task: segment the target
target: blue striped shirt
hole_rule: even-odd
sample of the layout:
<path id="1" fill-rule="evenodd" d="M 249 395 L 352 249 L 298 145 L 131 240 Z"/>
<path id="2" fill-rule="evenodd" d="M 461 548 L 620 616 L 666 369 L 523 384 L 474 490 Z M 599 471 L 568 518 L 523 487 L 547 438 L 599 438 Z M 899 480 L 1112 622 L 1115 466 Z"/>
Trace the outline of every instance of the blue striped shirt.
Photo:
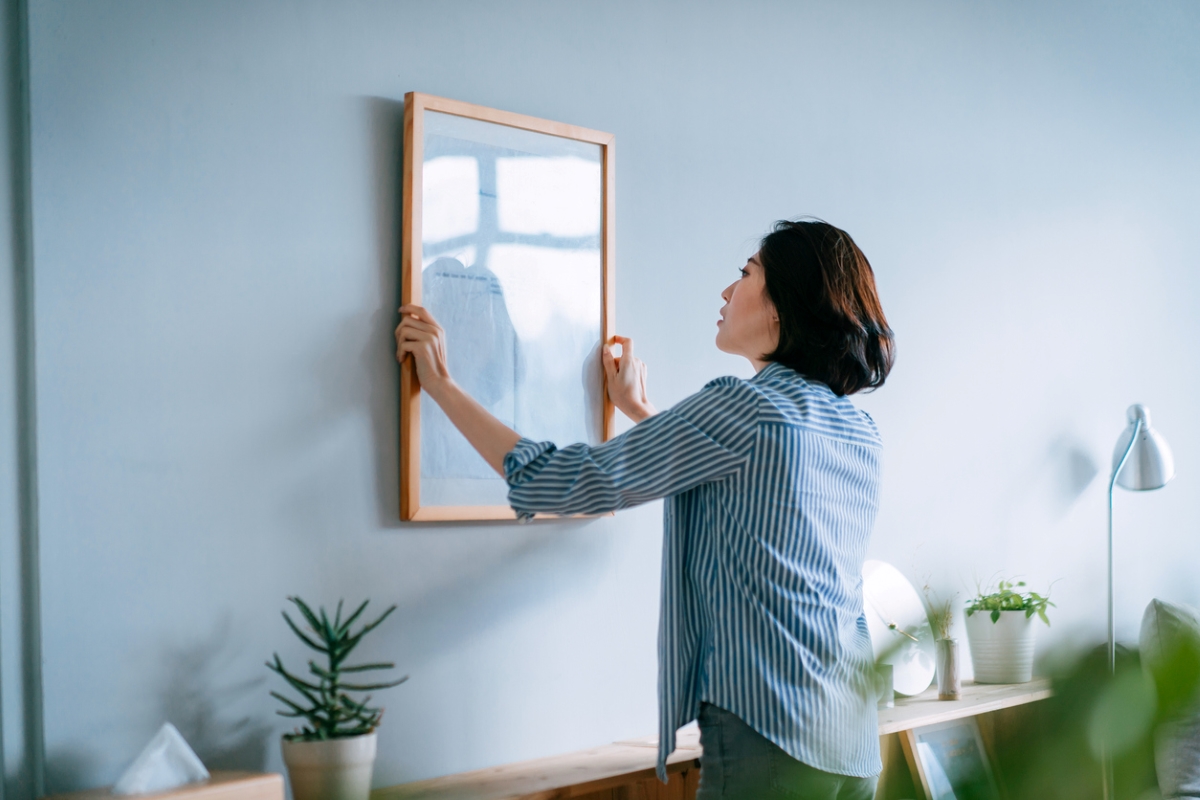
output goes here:
<path id="1" fill-rule="evenodd" d="M 821 383 L 808 381 L 790 368 L 772 363 L 750 380 L 721 377 L 675 406 L 599 446 L 577 444 L 563 448 L 522 439 L 504 460 L 510 503 L 522 519 L 537 513 L 603 513 L 666 497 L 659 649 L 659 777 L 665 779 L 665 760 L 674 749 L 677 729 L 697 717 L 701 701 L 729 710 L 796 759 L 824 771 L 865 778 L 881 771 L 875 705 L 869 677 L 873 656 L 863 610 L 861 571 L 879 500 L 880 440 L 872 419 Z"/>

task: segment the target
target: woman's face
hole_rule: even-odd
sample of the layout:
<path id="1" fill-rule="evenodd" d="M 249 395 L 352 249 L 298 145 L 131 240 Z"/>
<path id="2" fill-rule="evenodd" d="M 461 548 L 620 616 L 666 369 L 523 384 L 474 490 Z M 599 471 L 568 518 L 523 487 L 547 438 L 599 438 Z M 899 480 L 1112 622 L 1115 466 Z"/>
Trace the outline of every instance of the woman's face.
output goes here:
<path id="1" fill-rule="evenodd" d="M 725 303 L 720 312 L 722 318 L 718 323 L 716 345 L 721 351 L 746 357 L 760 370 L 765 364 L 761 357 L 774 351 L 778 345 L 779 328 L 778 315 L 766 292 L 763 269 L 758 254 L 754 254 L 740 271 L 742 276 L 721 293 Z"/>

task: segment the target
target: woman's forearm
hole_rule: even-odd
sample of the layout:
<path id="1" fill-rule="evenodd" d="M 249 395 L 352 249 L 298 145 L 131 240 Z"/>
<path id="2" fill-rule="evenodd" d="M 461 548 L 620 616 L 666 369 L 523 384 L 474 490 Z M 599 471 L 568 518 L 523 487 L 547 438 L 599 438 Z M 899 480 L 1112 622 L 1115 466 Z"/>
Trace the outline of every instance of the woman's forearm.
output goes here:
<path id="1" fill-rule="evenodd" d="M 399 308 L 402 320 L 395 333 L 398 360 L 412 359 L 421 387 L 441 408 L 455 426 L 495 471 L 504 477 L 503 459 L 518 443 L 520 436 L 501 422 L 454 383 L 450 376 L 446 359 L 444 331 L 427 309 L 415 304 L 407 304 Z"/>
<path id="2" fill-rule="evenodd" d="M 521 437 L 488 411 L 450 379 L 446 378 L 421 388 L 435 401 L 455 426 L 495 471 L 504 477 L 504 458 L 516 445 Z"/>

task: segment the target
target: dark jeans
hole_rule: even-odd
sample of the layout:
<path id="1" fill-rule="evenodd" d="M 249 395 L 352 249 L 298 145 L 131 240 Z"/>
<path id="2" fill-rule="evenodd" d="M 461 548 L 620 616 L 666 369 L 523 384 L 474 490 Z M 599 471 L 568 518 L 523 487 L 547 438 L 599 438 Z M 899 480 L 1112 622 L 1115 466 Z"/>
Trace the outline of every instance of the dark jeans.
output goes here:
<path id="1" fill-rule="evenodd" d="M 702 749 L 700 780 L 696 800 L 873 800 L 877 779 L 849 777 L 820 771 L 797 760 L 754 730 L 734 714 L 711 704 L 702 703 L 699 718 Z"/>

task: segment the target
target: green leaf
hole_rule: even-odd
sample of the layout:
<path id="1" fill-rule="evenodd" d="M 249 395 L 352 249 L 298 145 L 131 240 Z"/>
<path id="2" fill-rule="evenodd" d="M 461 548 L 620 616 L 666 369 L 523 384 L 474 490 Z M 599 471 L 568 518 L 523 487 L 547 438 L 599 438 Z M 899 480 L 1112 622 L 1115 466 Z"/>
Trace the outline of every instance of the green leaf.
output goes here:
<path id="1" fill-rule="evenodd" d="M 393 687 L 402 684 L 408 680 L 408 676 L 404 676 L 398 680 L 384 683 L 364 684 L 348 684 L 350 683 L 341 684 L 342 688 L 352 691 L 371 691 Z"/>
<path id="2" fill-rule="evenodd" d="M 990 616 L 993 623 L 999 622 L 1000 614 L 1000 610 L 993 610 Z"/>
<path id="3" fill-rule="evenodd" d="M 299 597 L 288 597 L 288 600 L 294 603 L 300 610 L 308 622 L 314 632 L 320 634 L 321 627 L 318 619 L 309 606 Z"/>
<path id="4" fill-rule="evenodd" d="M 381 662 L 354 666 L 344 666 L 340 667 L 340 672 L 361 672 L 370 670 L 385 669 L 390 669 L 395 668 L 394 662 Z"/>
<path id="5" fill-rule="evenodd" d="M 325 653 L 329 652 L 327 648 L 312 641 L 295 625 L 286 612 L 282 612 L 284 619 L 295 634 L 307 645 L 311 648 L 320 652 Z"/>
<path id="6" fill-rule="evenodd" d="M 296 712 L 301 715 L 306 715 L 313 710 L 311 709 L 304 709 L 290 699 L 274 691 L 270 691 L 270 695 L 274 697 L 292 708 Z"/>
<path id="7" fill-rule="evenodd" d="M 323 636 L 326 640 L 331 642 L 336 641 L 338 637 L 333 633 L 333 629 L 323 606 L 319 608 L 319 613 L 321 624 L 320 630 Z"/>
<path id="8" fill-rule="evenodd" d="M 310 660 L 308 663 L 311 673 L 327 681 L 336 682 L 338 677 L 337 672 L 330 672 L 318 666 L 315 662 Z"/>
<path id="9" fill-rule="evenodd" d="M 267 663 L 267 666 L 282 677 L 295 689 L 299 692 L 315 706 L 320 706 L 319 701 L 312 694 L 312 692 L 322 693 L 321 687 L 316 686 L 288 673 L 279 661 L 276 654 L 276 664 Z"/>
<path id="10" fill-rule="evenodd" d="M 369 603 L 369 600 L 364 600 L 362 604 L 358 607 L 342 625 L 339 631 L 339 639 L 347 633 L 348 633 L 350 627 L 353 623 L 363 612 L 367 607 Z"/>
<path id="11" fill-rule="evenodd" d="M 377 627 L 390 616 L 390 614 L 396 610 L 397 606 L 393 604 L 380 615 L 374 622 L 368 623 L 362 628 L 356 638 L 360 638 L 366 633 Z"/>

